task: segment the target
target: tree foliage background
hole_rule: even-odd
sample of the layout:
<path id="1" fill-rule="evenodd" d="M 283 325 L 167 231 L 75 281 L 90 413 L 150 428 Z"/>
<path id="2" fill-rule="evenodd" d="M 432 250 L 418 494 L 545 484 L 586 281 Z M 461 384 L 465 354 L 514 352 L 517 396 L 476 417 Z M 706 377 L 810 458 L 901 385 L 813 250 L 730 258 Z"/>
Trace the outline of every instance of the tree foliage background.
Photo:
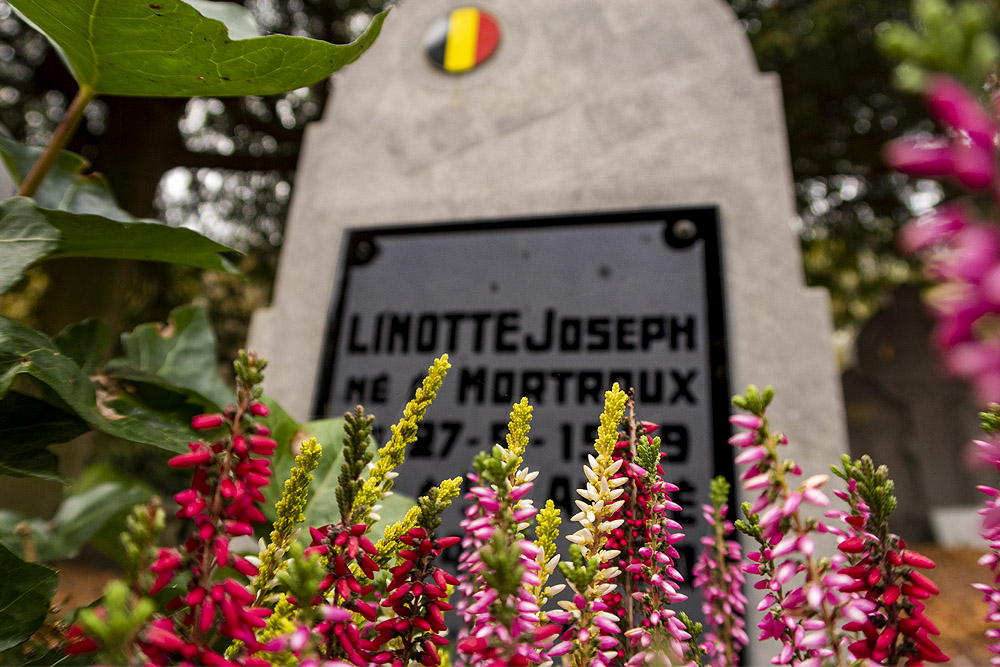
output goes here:
<path id="1" fill-rule="evenodd" d="M 220 354 L 229 359 L 245 338 L 249 312 L 268 303 L 305 124 L 319 117 L 330 94 L 330 82 L 278 96 L 229 99 L 158 100 L 104 97 L 90 106 L 85 125 L 69 148 L 86 156 L 111 181 L 124 208 L 137 215 L 158 217 L 173 225 L 187 225 L 248 253 L 241 267 L 252 278 L 248 285 L 230 276 L 167 266 L 118 262 L 111 267 L 72 259 L 35 269 L 18 291 L 0 301 L 2 311 L 54 333 L 65 323 L 98 313 L 119 331 L 143 321 L 161 318 L 176 304 L 195 300 L 208 306 L 220 338 Z M 760 68 L 781 75 L 799 215 L 797 221 L 808 282 L 831 289 L 836 326 L 847 332 L 872 314 L 887 287 L 912 277 L 912 270 L 892 249 L 893 232 L 906 218 L 938 201 L 943 193 L 930 181 L 910 181 L 881 167 L 879 147 L 904 130 L 921 131 L 922 101 L 890 88 L 890 65 L 875 48 L 874 35 L 885 20 L 906 18 L 909 0 L 728 0 L 751 40 Z M 42 146 L 63 114 L 75 86 L 53 50 L 0 0 L 0 122 L 8 134 Z M 294 34 L 345 43 L 386 0 L 243 0 L 265 33 Z M 92 278 L 84 285 L 76 278 L 83 268 Z"/>

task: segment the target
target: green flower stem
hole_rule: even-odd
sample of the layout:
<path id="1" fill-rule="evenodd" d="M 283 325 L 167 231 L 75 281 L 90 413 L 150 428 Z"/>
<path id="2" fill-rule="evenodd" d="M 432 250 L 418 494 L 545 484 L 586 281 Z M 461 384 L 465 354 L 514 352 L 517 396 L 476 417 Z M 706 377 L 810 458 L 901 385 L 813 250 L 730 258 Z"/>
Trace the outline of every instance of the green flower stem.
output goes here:
<path id="1" fill-rule="evenodd" d="M 75 133 L 83 117 L 83 112 L 88 105 L 96 96 L 96 91 L 88 86 L 81 86 L 62 119 L 43 151 L 31 168 L 21 184 L 15 195 L 19 196 L 32 197 L 37 191 L 44 179 L 55 163 L 59 155 L 70 139 Z"/>

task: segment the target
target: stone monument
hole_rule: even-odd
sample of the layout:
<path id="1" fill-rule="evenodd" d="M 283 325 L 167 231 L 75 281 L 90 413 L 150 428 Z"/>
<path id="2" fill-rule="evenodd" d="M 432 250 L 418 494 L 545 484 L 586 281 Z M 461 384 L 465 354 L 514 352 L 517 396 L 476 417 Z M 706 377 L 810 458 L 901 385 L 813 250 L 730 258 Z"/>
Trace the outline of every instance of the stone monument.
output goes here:
<path id="1" fill-rule="evenodd" d="M 850 448 L 854 456 L 869 454 L 876 464 L 888 466 L 899 504 L 889 527 L 912 543 L 935 541 L 942 544 L 980 545 L 978 508 L 982 498 L 975 485 L 990 483 L 993 472 L 970 464 L 976 460 L 970 453 L 970 441 L 981 436 L 976 406 L 963 382 L 946 376 L 942 361 L 930 344 L 933 324 L 915 284 L 897 286 L 882 309 L 863 326 L 856 341 L 856 361 L 842 374 Z M 956 457 L 954 453 L 964 451 L 967 455 Z"/>
<path id="2" fill-rule="evenodd" d="M 827 471 L 846 449 L 843 411 L 825 291 L 805 289 L 793 221 L 794 211 L 779 82 L 758 70 L 744 32 L 723 1 L 549 0 L 542 2 L 483 0 L 472 9 L 450 0 L 420 0 L 394 8 L 373 48 L 336 79 L 336 92 L 324 118 L 308 129 L 271 308 L 254 316 L 250 345 L 270 360 L 267 390 L 298 418 L 320 417 L 338 391 L 363 397 L 384 424 L 394 421 L 411 391 L 382 378 L 377 359 L 368 374 L 331 385 L 330 366 L 342 368 L 348 356 L 389 350 L 376 332 L 388 333 L 395 314 L 400 353 L 405 339 L 426 349 L 421 368 L 446 347 L 447 299 L 390 312 L 370 299 L 415 298 L 422 275 L 434 284 L 428 295 L 452 291 L 467 299 L 519 293 L 521 300 L 483 304 L 483 334 L 498 355 L 505 345 L 530 358 L 528 343 L 544 335 L 548 315 L 599 318 L 598 330 L 624 334 L 629 366 L 650 361 L 634 354 L 646 337 L 647 351 L 660 351 L 666 375 L 698 369 L 697 382 L 677 377 L 668 392 L 688 389 L 704 403 L 726 382 L 735 393 L 751 382 L 777 386 L 772 420 L 792 441 L 789 450 L 807 474 Z M 527 268 L 558 283 L 545 298 L 565 298 L 571 307 L 533 301 L 528 283 L 492 273 L 506 260 L 516 274 L 519 247 L 546 252 L 548 268 Z M 707 322 L 719 308 L 724 314 L 722 365 L 707 350 L 715 344 L 708 326 L 697 326 L 701 360 L 676 357 L 683 345 L 686 322 Z M 422 233 L 459 245 L 484 224 L 479 257 L 431 254 L 415 240 Z M 664 269 L 638 272 L 627 290 L 650 296 L 617 310 L 615 293 L 602 292 L 600 278 L 616 281 L 647 259 Z M 496 365 L 470 362 L 467 397 L 496 390 Z M 710 451 L 727 437 L 724 399 L 696 447 Z M 654 303 L 687 284 L 700 291 L 665 309 L 663 322 L 647 322 Z M 684 252 L 657 239 L 664 228 L 702 241 Z M 501 388 L 504 415 L 525 385 L 524 372 Z M 566 238 L 542 239 L 537 231 L 547 224 L 579 232 Z M 477 325 L 466 305 L 454 309 L 463 327 Z M 689 272 L 670 258 L 701 253 Z M 472 22 L 471 33 L 453 39 L 447 31 Z M 694 503 L 705 503 L 707 488 L 698 488 Z M 711 236 L 720 266 L 712 267 Z M 605 309 L 578 312 L 596 301 Z M 547 406 L 540 405 L 535 418 L 541 424 Z M 593 382 L 607 383 L 614 367 Z M 721 290 L 706 290 L 714 275 Z"/>

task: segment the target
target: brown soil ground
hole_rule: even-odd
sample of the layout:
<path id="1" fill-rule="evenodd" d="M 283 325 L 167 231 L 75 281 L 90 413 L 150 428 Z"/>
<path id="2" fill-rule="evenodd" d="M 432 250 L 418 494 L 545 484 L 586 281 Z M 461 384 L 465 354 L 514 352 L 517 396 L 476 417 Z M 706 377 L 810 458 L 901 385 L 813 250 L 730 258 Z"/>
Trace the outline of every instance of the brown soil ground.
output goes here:
<path id="1" fill-rule="evenodd" d="M 122 571 L 108 566 L 98 565 L 77 561 L 60 561 L 51 566 L 59 571 L 59 584 L 53 603 L 62 613 L 69 613 L 77 607 L 87 605 L 102 596 L 105 585 L 110 581 L 122 577 Z"/>
<path id="2" fill-rule="evenodd" d="M 946 549 L 931 545 L 925 545 L 916 548 L 937 562 L 937 567 L 927 573 L 941 590 L 941 595 L 928 600 L 927 614 L 941 630 L 940 647 L 951 659 L 950 665 L 973 666 L 988 666 L 992 654 L 986 651 L 984 634 L 987 626 L 983 619 L 987 605 L 979 599 L 979 594 L 971 587 L 973 583 L 989 581 L 989 572 L 977 563 L 982 551 L 969 548 Z M 117 570 L 70 562 L 56 564 L 60 572 L 60 585 L 55 601 L 63 610 L 70 610 L 77 606 L 88 604 L 99 597 L 106 582 L 121 575 Z"/>

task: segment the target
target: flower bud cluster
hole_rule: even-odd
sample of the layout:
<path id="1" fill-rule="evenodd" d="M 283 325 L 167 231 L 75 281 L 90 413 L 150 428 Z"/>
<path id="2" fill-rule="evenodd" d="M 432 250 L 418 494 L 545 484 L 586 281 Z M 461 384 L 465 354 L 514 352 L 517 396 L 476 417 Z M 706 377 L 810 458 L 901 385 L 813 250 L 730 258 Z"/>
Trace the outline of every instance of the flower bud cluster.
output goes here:
<path id="1" fill-rule="evenodd" d="M 625 568 L 626 572 L 640 575 L 639 584 L 630 596 L 639 603 L 641 624 L 626 631 L 632 647 L 638 649 L 627 663 L 631 666 L 664 661 L 662 651 L 651 648 L 655 634 L 659 634 L 667 638 L 670 653 L 676 656 L 684 656 L 684 642 L 692 638 L 685 625 L 670 605 L 686 600 L 687 596 L 679 592 L 679 584 L 683 582 L 683 576 L 674 565 L 679 554 L 674 545 L 685 536 L 679 532 L 681 525 L 666 514 L 670 511 L 678 511 L 682 508 L 672 501 L 668 494 L 678 490 L 677 486 L 664 481 L 662 477 L 660 441 L 657 436 L 652 442 L 643 434 L 634 462 L 628 468 L 638 476 L 640 490 L 638 508 L 644 523 L 645 541 Z"/>
<path id="2" fill-rule="evenodd" d="M 989 569 L 993 576 L 993 581 L 988 584 L 974 584 L 975 588 L 982 594 L 982 598 L 987 605 L 986 621 L 993 626 L 987 630 L 988 648 L 995 656 L 991 661 L 991 665 L 1000 665 L 1000 489 L 984 485 L 976 487 L 988 497 L 979 513 L 983 518 L 980 534 L 987 542 L 990 551 L 980 559 L 979 563 Z M 1000 444 L 994 438 L 988 441 L 975 441 L 980 459 L 1000 470 Z"/>
<path id="3" fill-rule="evenodd" d="M 495 666 L 537 664 L 548 660 L 546 649 L 560 630 L 558 626 L 543 623 L 538 599 L 533 592 L 541 588 L 544 549 L 522 537 L 537 512 L 529 496 L 538 473 L 519 467 L 527 438 L 531 408 L 523 401 L 512 410 L 507 449 L 496 444 L 490 455 L 480 454 L 475 461 L 478 474 L 468 476 L 474 484 L 468 495 L 476 501 L 463 524 L 467 535 L 466 542 L 479 543 L 479 547 L 463 555 L 460 564 L 465 578 L 459 589 L 472 592 L 463 609 L 465 625 L 457 643 L 459 664 Z"/>
<path id="4" fill-rule="evenodd" d="M 906 542 L 888 530 L 889 519 L 896 506 L 893 483 L 885 466 L 876 467 L 868 455 L 856 461 L 844 454 L 842 470 L 834 466 L 833 472 L 847 482 L 847 491 L 835 490 L 834 494 L 848 506 L 850 511 L 830 510 L 825 516 L 839 519 L 844 527 L 830 530 L 841 538 L 837 549 L 849 559 L 838 572 L 847 578 L 838 590 L 853 597 L 843 629 L 860 637 L 849 645 L 850 654 L 860 660 L 871 660 L 882 664 L 940 662 L 948 660 L 929 636 L 938 634 L 937 627 L 924 615 L 925 605 L 923 600 L 937 593 L 937 587 L 915 568 L 934 568 L 934 562 L 907 547 Z"/>
<path id="5" fill-rule="evenodd" d="M 452 536 L 435 539 L 424 527 L 416 526 L 398 538 L 407 548 L 397 552 L 400 564 L 390 569 L 392 577 L 380 602 L 381 607 L 394 613 L 375 624 L 373 630 L 376 636 L 363 644 L 371 653 L 371 664 L 408 665 L 414 663 L 431 667 L 442 664 L 438 648 L 450 643 L 443 634 L 447 629 L 443 614 L 454 609 L 448 602 L 448 586 L 457 584 L 457 578 L 432 564 L 442 551 L 458 543 L 461 538 Z M 385 650 L 392 639 L 398 639 L 398 648 Z"/>
<path id="6" fill-rule="evenodd" d="M 862 638 L 850 644 L 850 652 L 857 660 L 869 659 L 880 664 L 897 664 L 904 659 L 914 662 L 947 662 L 948 658 L 930 637 L 939 634 L 939 630 L 924 614 L 926 606 L 923 600 L 937 594 L 939 589 L 916 568 L 932 568 L 936 565 L 929 558 L 907 548 L 903 540 L 896 538 L 893 547 L 886 549 L 886 544 L 874 542 L 873 536 L 858 535 L 842 541 L 838 547 L 843 553 L 863 555 L 855 564 L 841 568 L 840 573 L 855 580 L 840 587 L 841 591 L 856 595 L 875 605 L 874 609 L 866 610 L 858 605 L 854 605 L 855 615 L 843 626 L 846 631 L 862 633 Z"/>
<path id="7" fill-rule="evenodd" d="M 568 615 L 550 611 L 549 618 L 558 622 L 572 621 L 571 627 L 562 635 L 562 643 L 549 652 L 554 657 L 569 641 L 572 645 L 571 664 L 606 666 L 618 657 L 619 617 L 611 612 L 605 600 L 617 587 L 616 581 L 622 571 L 617 565 L 620 550 L 607 548 L 608 537 L 625 522 L 623 518 L 614 518 L 624 505 L 622 497 L 628 478 L 616 475 L 625 462 L 621 459 L 615 460 L 613 456 L 618 439 L 618 427 L 624 413 L 627 396 L 616 382 L 610 391 L 605 393 L 605 405 L 595 444 L 596 457 L 588 454 L 589 465 L 583 466 L 588 484 L 576 492 L 582 497 L 575 501 L 580 511 L 570 519 L 580 524 L 580 528 L 565 538 L 571 542 L 571 561 L 559 563 L 560 570 L 575 593 L 572 599 L 558 601 Z"/>
<path id="8" fill-rule="evenodd" d="M 224 637 L 241 642 L 249 655 L 264 648 L 255 638 L 254 630 L 264 627 L 270 610 L 253 606 L 254 594 L 233 577 L 216 577 L 219 568 L 231 568 L 244 577 L 254 577 L 259 570 L 252 562 L 230 550 L 230 541 L 233 537 L 253 534 L 253 523 L 266 521 L 258 506 L 265 499 L 260 489 L 270 483 L 271 471 L 269 458 L 277 446 L 266 427 L 252 421 L 251 417 L 267 416 L 267 408 L 261 403 L 250 400 L 250 390 L 241 390 L 241 404 L 229 408 L 223 413 L 197 415 L 192 421 L 194 429 L 209 431 L 224 428 L 228 433 L 212 444 L 190 442 L 189 453 L 173 457 L 168 463 L 174 468 L 193 468 L 191 487 L 174 495 L 179 507 L 177 517 L 193 521 L 194 530 L 180 549 L 163 548 L 150 569 L 156 576 L 149 594 L 159 592 L 183 570 L 191 573 L 186 594 L 171 603 L 180 613 L 171 618 L 157 620 L 150 627 L 145 651 L 153 664 L 169 664 L 177 658 L 207 664 L 226 664 L 225 659 L 211 649 L 209 640 L 215 632 Z M 258 659 L 245 658 L 242 664 L 258 664 Z"/>
<path id="9" fill-rule="evenodd" d="M 781 642 L 782 648 L 773 664 L 803 664 L 816 667 L 829 659 L 844 665 L 842 646 L 847 639 L 837 626 L 839 615 L 854 603 L 850 595 L 838 591 L 847 579 L 836 571 L 844 557 L 829 560 L 815 558 L 814 532 L 832 532 L 822 521 L 801 515 L 800 508 L 803 502 L 820 507 L 829 506 L 829 500 L 820 489 L 827 481 L 827 475 L 815 475 L 793 489 L 788 478 L 802 473 L 793 462 L 779 460 L 778 447 L 788 443 L 783 435 L 770 433 L 764 413 L 774 393 L 770 388 L 761 393 L 752 385 L 745 395 L 733 401 L 753 414 L 730 417 L 732 425 L 743 429 L 730 438 L 730 444 L 740 449 L 735 462 L 749 466 L 741 476 L 745 490 L 761 492 L 752 503 L 743 503 L 747 521 L 737 521 L 736 526 L 758 542 L 759 550 L 748 554 L 743 572 L 760 576 L 754 588 L 765 592 L 757 610 L 767 612 L 759 625 L 759 640 L 773 638 Z"/>
<path id="10" fill-rule="evenodd" d="M 737 655 L 750 642 L 745 630 L 745 620 L 747 599 L 742 590 L 746 578 L 738 566 L 742 558 L 742 550 L 739 543 L 729 537 L 735 530 L 733 523 L 726 519 L 730 486 L 727 480 L 721 476 L 713 479 L 711 486 L 712 505 L 702 505 L 703 515 L 713 533 L 701 539 L 703 548 L 693 568 L 693 586 L 702 591 L 703 601 L 702 608 L 706 621 L 710 628 L 701 644 L 712 664 L 721 665 L 735 665 Z"/>

